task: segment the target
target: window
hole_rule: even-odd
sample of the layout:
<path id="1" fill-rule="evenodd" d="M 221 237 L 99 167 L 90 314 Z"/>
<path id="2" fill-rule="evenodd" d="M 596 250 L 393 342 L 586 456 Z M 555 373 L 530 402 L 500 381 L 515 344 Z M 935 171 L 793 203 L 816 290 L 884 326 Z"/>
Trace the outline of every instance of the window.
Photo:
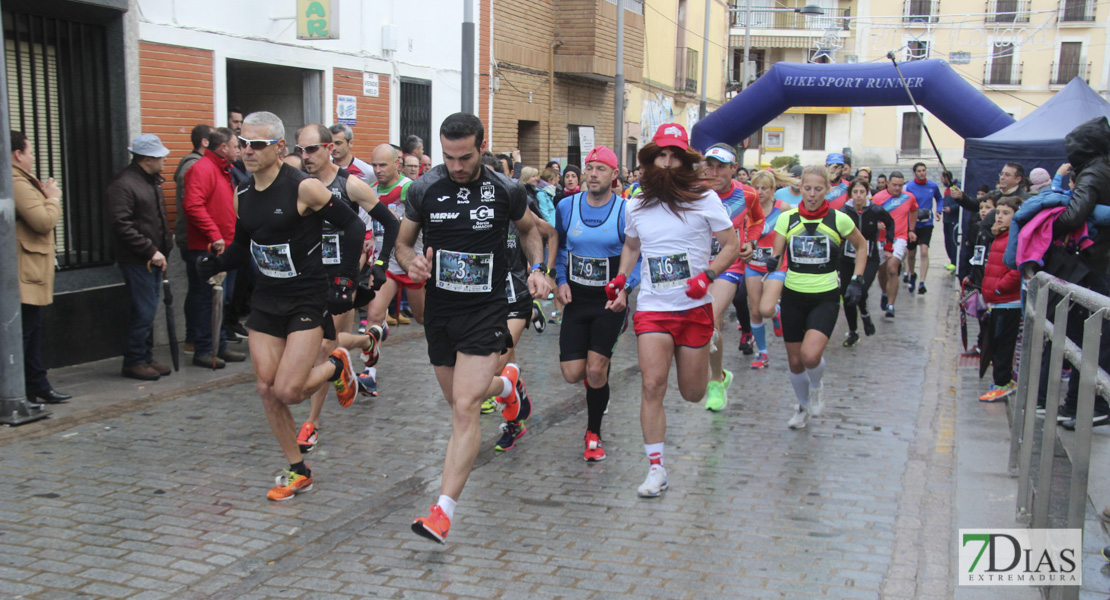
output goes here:
<path id="1" fill-rule="evenodd" d="M 418 135 L 424 142 L 424 154 L 433 155 L 432 148 L 434 144 L 438 143 L 438 136 L 433 139 L 431 133 L 432 116 L 431 112 L 432 100 L 432 88 L 431 81 L 418 79 L 401 78 L 400 85 L 400 140 L 404 140 L 410 135 Z"/>
<path id="2" fill-rule="evenodd" d="M 824 151 L 827 119 L 827 115 L 821 114 L 806 114 L 804 117 L 803 142 L 803 150 L 817 150 Z"/>
<path id="3" fill-rule="evenodd" d="M 911 23 L 932 23 L 936 22 L 936 18 L 937 0 L 905 0 L 904 5 L 904 21 Z"/>
<path id="4" fill-rule="evenodd" d="M 907 43 L 907 60 L 911 61 L 918 60 L 923 60 L 929 58 L 929 41 L 913 40 Z"/>
<path id="5" fill-rule="evenodd" d="M 922 122 L 918 113 L 914 112 L 907 112 L 903 114 L 901 145 L 901 155 L 916 156 L 920 154 L 921 143 L 922 139 Z"/>
<path id="6" fill-rule="evenodd" d="M 1082 49 L 1082 42 L 1062 42 L 1060 48 L 1059 59 L 1057 64 L 1055 76 L 1052 83 L 1057 84 L 1067 84 L 1075 77 L 1080 76 L 1081 68 L 1080 62 Z"/>
<path id="7" fill-rule="evenodd" d="M 581 146 L 579 130 L 579 125 L 567 125 L 568 136 L 567 165 L 573 165 L 581 167 L 582 163 Z"/>
<path id="8" fill-rule="evenodd" d="M 1074 22 L 1094 21 L 1093 0 L 1062 0 L 1063 10 L 1059 20 Z"/>
<path id="9" fill-rule="evenodd" d="M 991 60 L 988 67 L 986 82 L 993 85 L 1014 85 L 1020 83 L 1020 77 L 1015 77 L 1013 60 L 1014 44 L 1007 42 L 996 42 L 993 46 Z"/>

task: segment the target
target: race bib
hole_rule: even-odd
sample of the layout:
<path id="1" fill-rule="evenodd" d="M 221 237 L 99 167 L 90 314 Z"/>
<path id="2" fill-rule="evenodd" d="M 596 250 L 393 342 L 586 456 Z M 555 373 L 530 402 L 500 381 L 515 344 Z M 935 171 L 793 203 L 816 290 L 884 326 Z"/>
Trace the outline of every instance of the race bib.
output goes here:
<path id="1" fill-rule="evenodd" d="M 666 290 L 685 286 L 685 281 L 692 276 L 687 253 L 683 253 L 652 257 L 647 257 L 649 269 L 649 280 L 653 290 Z"/>
<path id="2" fill-rule="evenodd" d="M 971 265 L 981 266 L 985 264 L 986 252 L 986 246 L 982 245 L 975 245 L 973 255 L 969 261 Z"/>
<path id="3" fill-rule="evenodd" d="M 340 264 L 341 260 L 341 254 L 338 234 L 326 234 L 322 236 L 322 242 L 321 246 L 322 252 L 322 262 L 326 265 L 331 265 Z"/>
<path id="4" fill-rule="evenodd" d="M 795 235 L 790 240 L 790 262 L 799 265 L 820 265 L 828 263 L 830 259 L 830 241 L 827 235 Z"/>
<path id="5" fill-rule="evenodd" d="M 251 251 L 262 275 L 273 278 L 283 279 L 296 277 L 297 273 L 293 261 L 289 244 L 265 245 L 260 245 L 251 240 Z"/>
<path id="6" fill-rule="evenodd" d="M 756 247 L 753 252 L 751 263 L 756 263 L 761 265 L 765 265 L 767 260 L 772 257 L 773 248 L 765 247 Z"/>
<path id="7" fill-rule="evenodd" d="M 718 240 L 714 237 L 711 242 L 710 257 L 710 262 L 716 259 L 722 248 Z"/>
<path id="8" fill-rule="evenodd" d="M 508 303 L 512 304 L 516 302 L 517 298 L 513 278 L 511 273 L 507 274 L 507 279 L 506 292 Z"/>
<path id="9" fill-rule="evenodd" d="M 844 256 L 852 258 L 856 257 L 857 250 L 855 246 L 850 242 L 846 241 L 844 245 Z M 873 243 L 868 243 L 867 248 L 867 255 L 870 257 Z"/>
<path id="10" fill-rule="evenodd" d="M 436 269 L 437 279 L 436 284 L 438 288 L 450 291 L 468 293 L 483 293 L 492 291 L 492 270 L 493 253 L 473 254 L 439 250 L 436 254 Z"/>
<path id="11" fill-rule="evenodd" d="M 609 274 L 609 260 L 605 258 L 599 258 L 585 257 L 569 254 L 570 263 L 569 280 L 575 283 L 586 286 L 599 287 L 605 286 L 610 279 Z"/>

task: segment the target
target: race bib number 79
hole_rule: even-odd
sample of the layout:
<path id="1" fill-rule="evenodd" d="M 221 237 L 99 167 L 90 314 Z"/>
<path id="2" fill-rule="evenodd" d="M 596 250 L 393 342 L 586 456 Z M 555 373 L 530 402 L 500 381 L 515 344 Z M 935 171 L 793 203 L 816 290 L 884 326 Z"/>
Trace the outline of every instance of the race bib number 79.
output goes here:
<path id="1" fill-rule="evenodd" d="M 609 260 L 605 258 L 596 258 L 579 256 L 571 253 L 569 257 L 570 261 L 569 280 L 582 286 L 604 287 L 610 279 L 609 272 Z"/>

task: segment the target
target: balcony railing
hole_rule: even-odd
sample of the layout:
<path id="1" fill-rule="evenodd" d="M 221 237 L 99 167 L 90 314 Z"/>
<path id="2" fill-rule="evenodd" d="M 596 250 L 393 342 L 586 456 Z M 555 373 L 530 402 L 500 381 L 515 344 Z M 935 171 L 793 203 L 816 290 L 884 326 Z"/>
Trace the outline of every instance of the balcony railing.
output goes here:
<path id="1" fill-rule="evenodd" d="M 698 88 L 698 82 L 697 75 L 700 65 L 698 51 L 690 48 L 682 47 L 676 49 L 675 69 L 676 67 L 675 80 L 675 89 L 678 93 L 697 94 Z"/>
<path id="2" fill-rule="evenodd" d="M 997 61 L 984 64 L 984 70 L 983 81 L 984 85 L 1021 85 L 1022 79 L 1023 63 L 1012 63 Z"/>
<path id="3" fill-rule="evenodd" d="M 904 12 L 903 21 L 906 23 L 936 23 L 938 19 L 939 7 L 939 0 L 904 0 Z"/>
<path id="4" fill-rule="evenodd" d="M 1051 84 L 1056 85 L 1066 85 L 1076 77 L 1080 77 L 1089 83 L 1090 79 L 1091 63 L 1061 63 L 1053 62 L 1051 68 Z"/>
<path id="5" fill-rule="evenodd" d="M 807 15 L 794 12 L 790 9 L 777 9 L 757 8 L 753 7 L 751 11 L 751 28 L 756 29 L 819 30 L 834 28 L 845 30 L 849 30 L 850 9 L 826 9 L 825 15 Z M 747 27 L 747 11 L 743 10 L 743 6 L 734 5 L 731 20 L 732 27 L 741 28 Z"/>
<path id="6" fill-rule="evenodd" d="M 1093 22 L 1095 19 L 1095 4 L 1094 0 L 1059 0 L 1058 13 L 1058 20 L 1061 22 Z"/>
<path id="7" fill-rule="evenodd" d="M 1026 23 L 1030 21 L 1030 4 L 1029 0 L 987 0 L 985 13 L 987 23 Z"/>

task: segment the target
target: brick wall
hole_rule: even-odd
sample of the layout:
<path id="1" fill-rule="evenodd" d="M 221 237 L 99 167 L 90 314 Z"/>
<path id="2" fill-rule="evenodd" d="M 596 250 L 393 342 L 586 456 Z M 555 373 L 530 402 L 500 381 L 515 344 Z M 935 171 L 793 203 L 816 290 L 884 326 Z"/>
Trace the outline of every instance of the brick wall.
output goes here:
<path id="1" fill-rule="evenodd" d="M 355 155 L 368 162 L 371 150 L 378 144 L 391 142 L 399 144 L 401 140 L 390 140 L 390 75 L 379 73 L 379 97 L 363 96 L 363 71 L 335 68 L 333 72 L 333 96 L 344 95 L 355 96 L 357 103 L 357 124 L 353 126 Z M 333 98 L 333 105 L 329 109 L 331 119 L 327 126 L 337 122 L 336 109 Z"/>
<path id="2" fill-rule="evenodd" d="M 171 229 L 176 219 L 176 186 L 173 180 L 173 174 L 179 162 L 192 148 L 190 133 L 193 127 L 200 123 L 211 123 L 214 106 L 214 75 L 213 52 L 205 50 L 144 42 L 139 43 L 140 96 L 142 132 L 156 134 L 170 151 L 163 174 L 167 182 L 163 185 Z"/>

